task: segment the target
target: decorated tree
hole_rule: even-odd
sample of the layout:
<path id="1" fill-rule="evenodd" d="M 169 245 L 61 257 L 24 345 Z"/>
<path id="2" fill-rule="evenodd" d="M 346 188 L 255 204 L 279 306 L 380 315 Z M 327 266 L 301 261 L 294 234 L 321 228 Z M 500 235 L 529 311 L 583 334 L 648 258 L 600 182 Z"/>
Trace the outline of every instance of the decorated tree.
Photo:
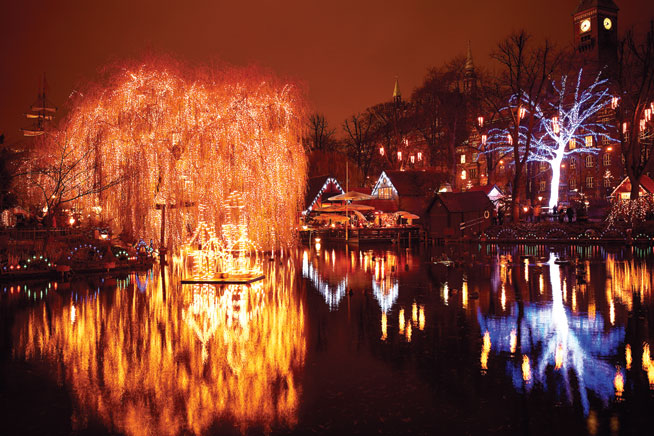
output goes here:
<path id="1" fill-rule="evenodd" d="M 487 140 L 491 145 L 486 153 L 510 153 L 513 167 L 512 196 L 512 214 L 514 222 L 519 219 L 519 207 L 523 194 L 524 176 L 526 165 L 531 155 L 535 131 L 540 127 L 536 109 L 546 101 L 550 79 L 560 62 L 560 57 L 547 40 L 543 45 L 534 47 L 529 44 L 530 36 L 523 31 L 512 35 L 500 43 L 493 57 L 502 66 L 496 87 L 498 94 L 505 97 L 497 101 L 497 106 L 493 109 L 497 113 L 495 126 L 488 131 Z"/>
<path id="2" fill-rule="evenodd" d="M 114 174 L 108 175 L 101 180 L 98 177 L 98 142 L 92 140 L 76 142 L 68 130 L 64 129 L 50 131 L 38 138 L 26 172 L 22 177 L 26 178 L 32 202 L 42 208 L 47 222 L 51 222 L 49 218 L 55 216 L 64 208 L 76 206 L 87 197 L 98 194 L 119 184 L 125 178 L 125 174 Z"/>
<path id="3" fill-rule="evenodd" d="M 200 219 L 219 229 L 226 219 L 225 201 L 234 190 L 243 193 L 248 234 L 265 250 L 294 243 L 296 215 L 303 201 L 306 176 L 306 157 L 301 139 L 306 128 L 303 95 L 295 86 L 256 69 L 215 68 L 207 69 L 190 68 L 171 60 L 152 58 L 141 62 L 127 62 L 108 69 L 104 78 L 81 89 L 72 100 L 69 112 L 52 138 L 57 152 L 44 157 L 38 173 L 50 178 L 54 191 L 35 185 L 47 197 L 66 200 L 85 212 L 96 209 L 104 221 L 110 221 L 115 233 L 121 233 L 127 238 L 157 238 L 165 227 L 165 246 L 174 247 L 184 243 Z M 168 208 L 168 215 L 164 225 L 162 210 Z M 73 176 L 74 184 L 61 183 Z"/>
<path id="4" fill-rule="evenodd" d="M 567 76 L 562 76 L 560 83 L 552 82 L 555 98 L 544 104 L 545 108 L 541 105 L 534 106 L 534 113 L 539 123 L 538 128 L 532 132 L 532 141 L 533 145 L 528 156 L 528 161 L 544 162 L 550 165 L 552 173 L 550 184 L 550 196 L 548 206 L 553 211 L 558 203 L 561 166 L 564 157 L 576 154 L 597 153 L 598 149 L 592 146 L 580 147 L 569 147 L 570 143 L 584 144 L 589 136 L 595 138 L 603 136 L 610 139 L 609 134 L 612 126 L 597 120 L 598 113 L 610 105 L 611 99 L 606 79 L 601 79 L 601 72 L 590 85 L 584 86 L 582 80 L 584 70 L 580 70 L 575 81 L 570 84 Z"/>
<path id="5" fill-rule="evenodd" d="M 654 22 L 651 21 L 649 30 L 641 41 L 630 31 L 618 46 L 618 66 L 616 76 L 612 83 L 615 89 L 616 97 L 613 104 L 617 121 L 615 135 L 619 139 L 626 172 L 631 184 L 631 199 L 635 200 L 639 196 L 640 182 L 641 176 L 651 170 L 654 163 L 654 133 L 654 124 L 653 120 L 654 106 Z"/>

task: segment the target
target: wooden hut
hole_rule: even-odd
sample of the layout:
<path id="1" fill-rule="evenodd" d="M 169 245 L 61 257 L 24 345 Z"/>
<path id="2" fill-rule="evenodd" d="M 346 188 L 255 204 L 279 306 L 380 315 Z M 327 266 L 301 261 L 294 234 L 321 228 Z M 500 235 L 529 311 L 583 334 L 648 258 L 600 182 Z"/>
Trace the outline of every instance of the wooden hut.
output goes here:
<path id="1" fill-rule="evenodd" d="M 629 200 L 631 192 L 631 183 L 628 177 L 625 177 L 618 185 L 609 196 L 612 198 L 623 200 Z M 642 175 L 640 179 L 640 187 L 639 194 L 641 195 L 654 194 L 654 182 L 651 178 L 646 175 Z"/>
<path id="2" fill-rule="evenodd" d="M 425 210 L 434 194 L 442 184 L 446 182 L 446 175 L 440 172 L 420 170 L 408 170 L 404 171 L 390 170 L 381 173 L 371 193 L 377 199 L 367 202 L 377 209 L 386 212 L 406 211 L 424 218 Z"/>
<path id="3" fill-rule="evenodd" d="M 426 213 L 425 226 L 431 238 L 459 238 L 480 233 L 490 225 L 494 206 L 485 193 L 481 191 L 469 191 L 467 192 L 443 192 L 435 194 L 427 208 Z"/>

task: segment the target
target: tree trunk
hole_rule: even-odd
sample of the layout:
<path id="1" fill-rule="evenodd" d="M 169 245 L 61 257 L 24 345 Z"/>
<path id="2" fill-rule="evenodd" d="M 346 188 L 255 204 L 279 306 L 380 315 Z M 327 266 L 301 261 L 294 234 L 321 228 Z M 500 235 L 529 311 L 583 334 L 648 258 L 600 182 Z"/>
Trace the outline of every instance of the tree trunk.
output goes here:
<path id="1" fill-rule="evenodd" d="M 630 174 L 628 174 L 629 180 L 631 184 L 631 188 L 630 197 L 631 200 L 635 200 L 639 198 L 640 183 L 639 178 L 634 175 Z"/>
<path id="2" fill-rule="evenodd" d="M 513 179 L 512 196 L 512 219 L 514 223 L 519 222 L 520 212 L 520 202 L 521 194 L 520 190 L 521 184 L 521 178 L 523 166 L 518 160 L 515 165 L 515 174 Z"/>

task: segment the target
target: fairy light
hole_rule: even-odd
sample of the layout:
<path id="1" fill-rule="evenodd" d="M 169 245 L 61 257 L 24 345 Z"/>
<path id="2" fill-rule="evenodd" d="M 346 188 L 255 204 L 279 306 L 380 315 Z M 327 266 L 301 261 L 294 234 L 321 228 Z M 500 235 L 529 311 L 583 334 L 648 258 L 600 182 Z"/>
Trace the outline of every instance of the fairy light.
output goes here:
<path id="1" fill-rule="evenodd" d="M 225 69 L 217 71 L 197 71 L 155 59 L 147 64 L 124 64 L 102 83 L 89 85 L 87 90 L 74 101 L 68 116 L 54 135 L 43 135 L 44 141 L 52 141 L 51 148 L 64 141 L 88 146 L 76 146 L 71 157 L 88 159 L 92 174 L 84 184 L 102 183 L 124 176 L 121 183 L 99 194 L 86 196 L 74 201 L 78 210 L 100 210 L 100 219 L 112 222 L 113 232 L 153 238 L 160 234 L 162 212 L 155 209 L 155 204 L 166 205 L 166 246 L 179 247 L 186 239 L 188 226 L 198 222 L 198 204 L 205 204 L 205 220 L 219 227 L 226 217 L 222 206 L 231 192 L 237 189 L 243 193 L 245 224 L 252 239 L 263 249 L 283 248 L 295 242 L 296 214 L 304 204 L 307 164 L 301 139 L 304 128 L 305 103 L 302 93 L 292 83 L 284 83 L 266 73 L 253 69 Z M 87 153 L 90 146 L 94 147 L 94 153 Z"/>
<path id="2" fill-rule="evenodd" d="M 611 107 L 614 111 L 618 106 L 619 102 L 619 97 L 612 97 L 611 102 Z"/>

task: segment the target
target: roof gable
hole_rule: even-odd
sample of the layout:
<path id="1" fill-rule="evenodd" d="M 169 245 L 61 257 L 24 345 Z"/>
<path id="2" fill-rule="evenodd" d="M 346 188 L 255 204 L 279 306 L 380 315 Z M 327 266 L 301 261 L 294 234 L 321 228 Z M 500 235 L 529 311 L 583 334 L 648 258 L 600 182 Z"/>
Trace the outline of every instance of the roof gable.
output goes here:
<path id="1" fill-rule="evenodd" d="M 640 189 L 647 193 L 651 194 L 654 193 L 654 182 L 651 178 L 646 175 L 642 175 L 640 179 Z M 609 196 L 614 196 L 618 192 L 624 190 L 631 190 L 631 184 L 629 178 L 625 177 L 612 192 Z"/>
<path id="2" fill-rule="evenodd" d="M 333 184 L 338 192 L 344 193 L 344 191 L 336 179 L 330 176 L 326 175 L 310 178 L 307 183 L 307 190 L 305 196 L 305 213 L 310 212 L 315 203 L 322 195 L 329 186 L 331 184 Z"/>
<path id="3" fill-rule="evenodd" d="M 468 191 L 466 192 L 447 192 L 437 193 L 432 200 L 427 210 L 429 211 L 433 206 L 436 201 L 440 201 L 447 210 L 452 213 L 468 212 L 488 209 L 493 207 L 492 203 L 484 192 L 480 191 Z"/>
<path id="4" fill-rule="evenodd" d="M 447 176 L 440 172 L 432 171 L 410 170 L 405 171 L 395 170 L 383 171 L 373 189 L 372 195 L 378 195 L 378 189 L 386 184 L 390 184 L 398 196 L 406 196 L 429 197 L 436 192 L 441 184 L 446 181 Z"/>

